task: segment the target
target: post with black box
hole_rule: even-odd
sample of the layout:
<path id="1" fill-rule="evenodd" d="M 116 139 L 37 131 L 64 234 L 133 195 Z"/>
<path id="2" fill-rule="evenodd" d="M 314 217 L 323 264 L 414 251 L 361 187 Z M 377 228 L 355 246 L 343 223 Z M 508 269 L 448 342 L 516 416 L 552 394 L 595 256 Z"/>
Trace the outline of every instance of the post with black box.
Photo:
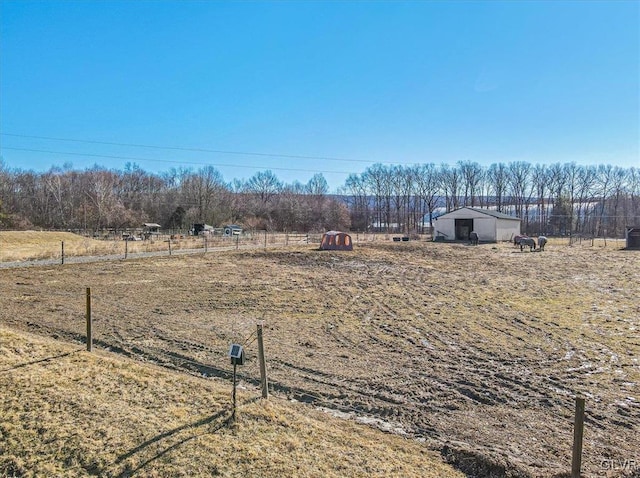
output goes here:
<path id="1" fill-rule="evenodd" d="M 244 365 L 245 357 L 244 351 L 242 345 L 236 344 L 232 344 L 230 348 L 229 353 L 230 359 L 233 366 L 233 391 L 232 395 L 233 405 L 231 421 L 235 423 L 236 415 L 236 369 L 237 365 Z"/>

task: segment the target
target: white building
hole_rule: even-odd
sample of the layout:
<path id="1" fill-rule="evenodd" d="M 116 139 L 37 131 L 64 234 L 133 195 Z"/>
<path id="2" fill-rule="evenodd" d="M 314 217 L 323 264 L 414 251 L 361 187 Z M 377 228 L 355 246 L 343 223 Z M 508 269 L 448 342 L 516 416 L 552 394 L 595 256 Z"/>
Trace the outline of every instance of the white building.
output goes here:
<path id="1" fill-rule="evenodd" d="M 515 235 L 520 235 L 521 219 L 491 210 L 467 207 L 463 207 L 438 217 L 434 222 L 434 239 L 450 241 L 459 240 L 469 240 L 469 235 L 473 230 L 477 233 L 481 242 L 488 242 L 511 241 Z"/>

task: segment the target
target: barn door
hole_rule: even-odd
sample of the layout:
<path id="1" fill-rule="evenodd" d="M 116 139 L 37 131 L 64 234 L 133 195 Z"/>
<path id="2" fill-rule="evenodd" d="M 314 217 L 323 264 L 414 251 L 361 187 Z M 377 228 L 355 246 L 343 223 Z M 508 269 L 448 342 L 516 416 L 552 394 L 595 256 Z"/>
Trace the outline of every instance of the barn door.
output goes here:
<path id="1" fill-rule="evenodd" d="M 473 219 L 455 219 L 455 239 L 458 240 L 465 240 L 463 241 L 469 240 L 469 236 L 471 231 L 473 231 Z"/>

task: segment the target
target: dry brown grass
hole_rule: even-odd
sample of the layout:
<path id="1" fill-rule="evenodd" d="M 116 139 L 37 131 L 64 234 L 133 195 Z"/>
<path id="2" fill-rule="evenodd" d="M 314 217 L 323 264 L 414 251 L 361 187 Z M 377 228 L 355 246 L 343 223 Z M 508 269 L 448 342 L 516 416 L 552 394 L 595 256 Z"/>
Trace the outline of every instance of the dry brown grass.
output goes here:
<path id="1" fill-rule="evenodd" d="M 295 246 L 320 243 L 321 234 L 275 233 L 266 234 L 262 231 L 246 232 L 240 237 L 171 235 L 158 235 L 144 241 L 124 241 L 119 238 L 112 238 L 95 239 L 68 232 L 28 231 L 0 231 L 0 262 L 8 262 L 61 259 L 63 241 L 65 257 L 94 256 L 122 256 L 153 252 L 165 252 L 169 254 L 169 240 L 173 251 L 195 251 L 258 248 L 269 248 L 285 246 Z M 367 243 L 390 240 L 390 234 L 357 234 L 353 237 L 356 242 Z"/>
<path id="2" fill-rule="evenodd" d="M 113 243 L 105 244 L 99 241 L 83 237 L 72 233 L 64 232 L 15 231 L 0 231 L 0 261 L 17 261 L 61 257 L 61 242 L 65 242 L 65 254 L 74 255 L 83 253 L 88 255 L 97 251 L 104 253 L 111 253 Z"/>
<path id="3" fill-rule="evenodd" d="M 238 417 L 235 425 L 230 424 L 230 384 L 219 380 L 201 379 L 147 365 L 143 366 L 110 354 L 85 352 L 76 347 L 0 328 L 0 387 L 3 391 L 0 412 L 0 476 L 48 477 L 117 476 L 186 476 L 335 477 L 390 476 L 461 477 L 436 454 L 419 443 L 348 421 L 339 420 L 317 411 L 271 397 L 269 401 L 255 400 L 256 390 L 240 390 Z"/>
<path id="4" fill-rule="evenodd" d="M 242 371 L 244 382 L 254 385 L 258 375 L 252 334 L 257 320 L 266 320 L 265 340 L 272 387 L 277 394 L 379 420 L 380 426 L 400 428 L 424 439 L 462 467 L 464 460 L 517 476 L 547 476 L 567 470 L 570 463 L 573 396 L 578 392 L 587 396 L 584 470 L 598 477 L 603 459 L 636 459 L 640 443 L 640 407 L 638 403 L 640 304 L 637 299 L 640 270 L 638 253 L 611 247 L 551 244 L 544 253 L 522 253 L 507 244 L 472 246 L 420 242 L 394 243 L 389 241 L 358 246 L 352 253 L 320 252 L 310 246 L 262 251 L 213 253 L 190 256 L 0 271 L 0 285 L 7 304 L 0 312 L 0 320 L 15 329 L 28 330 L 67 341 L 83 340 L 84 287 L 93 287 L 97 347 L 201 375 L 228 377 L 227 345 L 248 339 L 249 361 Z"/>
<path id="5" fill-rule="evenodd" d="M 159 251 L 168 251 L 168 237 L 163 236 L 154 240 L 142 241 L 102 240 L 90 238 L 68 232 L 28 231 L 0 231 L 0 262 L 7 262 L 46 259 L 60 259 L 62 254 L 62 243 L 64 243 L 64 257 L 120 255 L 124 257 L 125 252 L 131 254 Z M 178 237 L 171 240 L 173 250 L 204 248 L 204 242 L 201 237 Z"/>

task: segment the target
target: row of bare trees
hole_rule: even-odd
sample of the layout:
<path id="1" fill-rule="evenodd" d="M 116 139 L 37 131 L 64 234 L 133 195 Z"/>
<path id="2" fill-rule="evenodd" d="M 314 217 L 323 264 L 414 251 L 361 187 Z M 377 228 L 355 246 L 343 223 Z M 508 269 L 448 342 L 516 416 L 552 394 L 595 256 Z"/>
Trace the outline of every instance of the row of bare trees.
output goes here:
<path id="1" fill-rule="evenodd" d="M 352 227 L 358 231 L 372 228 L 392 232 L 421 232 L 433 225 L 432 219 L 439 214 L 465 206 L 491 209 L 520 217 L 523 221 L 523 231 L 530 233 L 563 234 L 583 234 L 593 236 L 622 236 L 625 225 L 640 225 L 640 169 L 615 167 L 610 165 L 584 166 L 573 163 L 544 165 L 524 162 L 496 163 L 484 168 L 476 162 L 462 161 L 454 165 L 430 163 L 412 166 L 388 166 L 377 164 L 370 167 L 361 174 L 351 174 L 341 192 L 348 198 Z"/>
<path id="2" fill-rule="evenodd" d="M 349 228 L 349 215 L 344 203 L 328 195 L 328 186 L 322 174 L 315 175 L 307 184 L 284 184 L 270 171 L 259 172 L 246 181 L 225 182 L 221 174 L 214 167 L 204 167 L 196 171 L 189 169 L 173 169 L 163 174 L 153 174 L 143 170 L 134 164 L 128 164 L 124 171 L 111 170 L 98 166 L 82 171 L 73 170 L 70 166 L 55 167 L 44 173 L 19 170 L 9 170 L 0 163 L 0 228 L 33 228 L 96 231 L 107 229 L 119 230 L 139 227 L 146 222 L 159 222 L 163 227 L 176 231 L 186 231 L 195 223 L 204 223 L 216 226 L 232 223 L 240 223 L 249 228 L 292 231 L 318 231 L 331 227 Z"/>
<path id="3" fill-rule="evenodd" d="M 138 227 L 145 222 L 157 222 L 168 229 L 184 231 L 196 222 L 217 226 L 238 222 L 247 228 L 286 231 L 316 232 L 328 229 L 374 230 L 409 233 L 426 231 L 438 214 L 464 206 L 488 208 L 522 218 L 524 232 L 555 234 L 583 234 L 597 236 L 621 236 L 625 225 L 640 225 L 640 169 L 615 167 L 610 165 L 584 166 L 572 163 L 544 165 L 523 162 L 495 163 L 486 168 L 475 162 L 463 161 L 454 165 L 429 163 L 412 166 L 373 165 L 360 174 L 351 174 L 336 195 L 330 195 L 328 185 L 322 174 L 317 174 L 307 183 L 284 184 L 270 171 L 259 172 L 247 180 L 226 183 L 219 171 L 210 166 L 197 169 L 173 169 L 161 174 L 149 173 L 134 164 L 128 164 L 123 171 L 105 169 L 99 165 L 79 172 L 68 165 L 41 172 L 7 169 L 0 159 L 0 228 L 37 227 L 51 229 L 94 230 Z"/>

